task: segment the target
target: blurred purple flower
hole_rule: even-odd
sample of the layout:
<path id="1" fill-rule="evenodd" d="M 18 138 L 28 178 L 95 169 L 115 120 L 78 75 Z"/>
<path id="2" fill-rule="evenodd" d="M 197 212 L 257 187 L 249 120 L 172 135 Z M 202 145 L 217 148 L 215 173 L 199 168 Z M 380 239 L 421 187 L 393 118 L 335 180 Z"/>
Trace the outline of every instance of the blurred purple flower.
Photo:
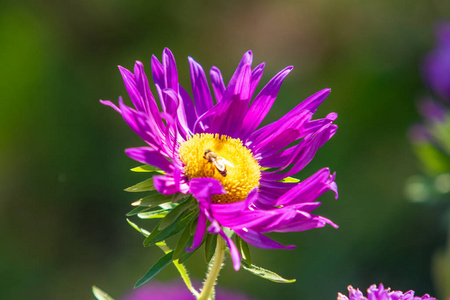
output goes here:
<path id="1" fill-rule="evenodd" d="M 419 103 L 419 112 L 423 115 L 425 119 L 430 121 L 433 122 L 445 122 L 446 116 L 446 109 L 440 104 L 430 98 L 426 98 Z"/>
<path id="2" fill-rule="evenodd" d="M 414 291 L 411 290 L 405 293 L 398 291 L 391 291 L 390 288 L 385 289 L 382 283 L 378 286 L 378 289 L 376 285 L 371 285 L 367 291 L 367 297 L 364 296 L 362 292 L 358 289 L 355 290 L 352 286 L 348 286 L 349 296 L 348 297 L 338 292 L 337 300 L 436 300 L 436 298 L 431 297 L 427 294 L 421 297 L 414 296 Z"/>
<path id="3" fill-rule="evenodd" d="M 310 213 L 321 204 L 315 200 L 327 190 L 334 191 L 337 199 L 337 186 L 329 169 L 324 168 L 300 182 L 286 179 L 302 170 L 313 158 L 317 150 L 336 133 L 337 126 L 332 123 L 337 117 L 337 113 L 330 113 L 324 119 L 310 120 L 317 109 L 331 91 L 327 89 L 317 92 L 298 105 L 279 120 L 257 129 L 272 107 L 282 83 L 293 67 L 287 67 L 274 76 L 252 101 L 255 90 L 263 74 L 264 63 L 251 69 L 253 56 L 251 51 L 246 52 L 226 87 L 219 69 L 213 66 L 209 72 L 215 103 L 203 67 L 189 57 L 193 99 L 179 83 L 175 59 L 170 50 L 165 48 L 161 62 L 153 55 L 151 69 L 160 103 L 161 112 L 152 94 L 141 62 L 136 62 L 133 73 L 119 66 L 126 87 L 135 109 L 126 106 L 120 97 L 118 107 L 109 101 L 101 101 L 121 114 L 125 121 L 149 146 L 125 149 L 126 154 L 136 161 L 157 167 L 166 174 L 153 177 L 154 186 L 160 194 L 171 195 L 176 193 L 191 194 L 197 199 L 200 211 L 196 231 L 190 251 L 201 245 L 209 221 L 208 233 L 222 235 L 230 250 L 235 270 L 240 269 L 240 253 L 231 238 L 225 233 L 224 228 L 229 228 L 246 242 L 260 248 L 277 249 L 292 249 L 296 246 L 284 246 L 265 236 L 264 233 L 301 231 L 321 227 L 327 224 L 337 228 L 335 224 L 327 218 Z"/>
<path id="4" fill-rule="evenodd" d="M 443 100 L 450 101 L 450 22 L 443 22 L 437 27 L 436 34 L 437 41 L 436 46 L 426 57 L 423 63 L 423 73 L 426 81 L 435 94 L 441 97 Z"/>
<path id="5" fill-rule="evenodd" d="M 163 283 L 155 281 L 151 281 L 153 282 L 144 286 L 134 290 L 126 296 L 121 299 L 123 300 L 195 300 L 195 298 L 190 292 L 182 283 L 176 282 Z M 220 300 L 253 300 L 243 294 L 219 288 L 216 288 L 215 300 Z"/>

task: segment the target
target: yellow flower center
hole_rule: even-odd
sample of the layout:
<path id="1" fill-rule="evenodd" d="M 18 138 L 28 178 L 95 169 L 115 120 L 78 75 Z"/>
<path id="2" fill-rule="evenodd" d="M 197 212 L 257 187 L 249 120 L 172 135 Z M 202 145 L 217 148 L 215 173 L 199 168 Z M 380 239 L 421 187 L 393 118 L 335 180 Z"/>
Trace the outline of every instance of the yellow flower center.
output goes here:
<path id="1" fill-rule="evenodd" d="M 179 154 L 184 166 L 184 171 L 189 180 L 195 178 L 207 177 L 219 180 L 227 193 L 212 196 L 213 203 L 230 203 L 245 200 L 251 190 L 258 186 L 261 175 L 260 166 L 249 149 L 245 147 L 240 139 L 236 139 L 223 135 L 215 134 L 196 134 L 180 145 Z"/>

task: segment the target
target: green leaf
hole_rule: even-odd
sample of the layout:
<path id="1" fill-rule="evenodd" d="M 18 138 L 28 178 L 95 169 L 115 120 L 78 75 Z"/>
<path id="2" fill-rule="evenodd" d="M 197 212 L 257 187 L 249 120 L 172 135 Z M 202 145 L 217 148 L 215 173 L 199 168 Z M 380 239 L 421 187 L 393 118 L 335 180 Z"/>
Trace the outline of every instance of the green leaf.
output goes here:
<path id="1" fill-rule="evenodd" d="M 183 255 L 186 251 L 186 247 L 188 243 L 191 238 L 190 231 L 190 227 L 191 226 L 187 225 L 184 230 L 180 237 L 174 250 L 173 259 L 176 260 Z"/>
<path id="2" fill-rule="evenodd" d="M 177 194 L 172 195 L 172 199 L 171 202 L 174 203 L 178 202 L 182 202 L 183 201 L 179 201 L 185 198 L 191 197 L 191 196 L 189 193 L 188 195 L 180 193 L 175 193 Z"/>
<path id="3" fill-rule="evenodd" d="M 178 261 L 181 265 L 182 264 L 191 256 L 200 248 L 200 246 L 190 252 L 185 252 L 185 254 L 178 259 Z"/>
<path id="4" fill-rule="evenodd" d="M 194 219 L 192 223 L 191 221 L 190 230 L 190 235 L 193 236 L 195 235 L 196 229 L 197 228 L 198 214 L 195 219 Z"/>
<path id="5" fill-rule="evenodd" d="M 296 183 L 300 182 L 300 180 L 296 178 L 292 177 L 288 177 L 283 179 L 282 178 L 281 182 L 290 183 Z"/>
<path id="6" fill-rule="evenodd" d="M 253 265 L 249 265 L 244 262 L 243 260 L 242 264 L 243 268 L 248 271 L 254 274 L 255 275 L 268 280 L 278 283 L 292 283 L 296 281 L 296 279 L 286 279 L 277 274 L 272 271 Z"/>
<path id="7" fill-rule="evenodd" d="M 180 215 L 178 219 L 167 227 L 162 230 L 159 230 L 159 226 L 161 223 L 161 221 L 158 225 L 152 232 L 144 241 L 144 246 L 148 247 L 160 241 L 166 240 L 168 238 L 178 233 L 190 223 L 194 219 L 198 212 L 189 212 L 185 211 Z"/>
<path id="8" fill-rule="evenodd" d="M 126 188 L 125 191 L 130 192 L 137 192 L 154 191 L 155 189 L 153 182 L 153 178 L 150 178 L 146 180 L 130 187 Z"/>
<path id="9" fill-rule="evenodd" d="M 113 298 L 103 291 L 97 287 L 96 286 L 92 286 L 92 291 L 95 297 L 99 300 L 114 300 Z"/>
<path id="10" fill-rule="evenodd" d="M 153 219 L 164 218 L 168 213 L 172 209 L 155 209 L 157 210 L 153 210 L 146 212 L 139 213 L 138 216 L 141 219 Z"/>
<path id="11" fill-rule="evenodd" d="M 247 265 L 251 265 L 251 256 L 249 248 L 247 243 L 243 240 L 237 235 L 234 236 L 235 241 L 235 245 L 236 245 L 240 253 L 242 258 L 245 262 Z"/>
<path id="12" fill-rule="evenodd" d="M 133 209 L 125 215 L 128 217 L 136 215 L 140 213 L 146 212 L 147 211 L 151 209 L 148 207 L 144 207 L 138 206 L 140 207 L 137 207 Z"/>
<path id="13" fill-rule="evenodd" d="M 193 201 L 186 201 L 182 203 L 181 203 L 171 210 L 161 222 L 159 226 L 158 226 L 161 231 L 170 225 L 178 219 L 180 215 L 191 208 L 193 208 L 195 204 Z"/>
<path id="14" fill-rule="evenodd" d="M 172 197 L 172 196 L 163 195 L 156 191 L 153 191 L 151 195 L 147 196 L 136 201 L 131 204 L 133 206 L 141 206 L 152 207 L 157 206 L 163 203 L 171 201 Z"/>
<path id="15" fill-rule="evenodd" d="M 217 234 L 207 234 L 205 242 L 205 259 L 206 263 L 209 263 L 214 255 L 217 242 Z"/>
<path id="16" fill-rule="evenodd" d="M 135 288 L 137 288 L 148 282 L 170 263 L 172 262 L 173 252 L 174 251 L 171 251 L 158 260 L 155 265 L 153 265 L 147 273 L 135 284 Z"/>
<path id="17" fill-rule="evenodd" d="M 147 165 L 142 165 L 131 169 L 130 170 L 134 172 L 157 172 L 162 174 L 166 174 L 158 168 L 153 166 Z"/>
<path id="18" fill-rule="evenodd" d="M 128 219 L 127 218 L 127 222 L 136 230 L 146 237 L 147 237 L 150 235 L 150 231 L 149 233 L 148 231 L 144 229 L 139 227 L 139 226 Z"/>

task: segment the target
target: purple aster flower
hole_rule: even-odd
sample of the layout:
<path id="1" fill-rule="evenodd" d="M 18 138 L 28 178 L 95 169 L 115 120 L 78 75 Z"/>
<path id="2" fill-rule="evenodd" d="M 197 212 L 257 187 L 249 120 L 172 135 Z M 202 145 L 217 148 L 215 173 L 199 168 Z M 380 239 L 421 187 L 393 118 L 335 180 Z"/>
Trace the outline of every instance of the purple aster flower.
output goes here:
<path id="1" fill-rule="evenodd" d="M 433 91 L 443 99 L 450 102 L 450 22 L 440 23 L 436 31 L 437 40 L 436 47 L 428 54 L 423 63 L 423 73 L 426 81 Z"/>
<path id="2" fill-rule="evenodd" d="M 254 92 L 263 74 L 264 62 L 252 69 L 252 51 L 245 53 L 231 79 L 226 86 L 219 68 L 212 67 L 210 71 L 211 91 L 204 70 L 196 61 L 189 57 L 189 62 L 193 97 L 180 85 L 174 57 L 169 49 L 164 49 L 161 62 L 153 55 L 151 69 L 159 104 L 150 90 L 142 62 L 136 62 L 133 72 L 118 66 L 134 108 L 128 107 L 119 97 L 119 107 L 108 101 L 101 101 L 121 114 L 125 121 L 149 146 L 125 149 L 126 154 L 136 161 L 160 168 L 165 174 L 153 177 L 153 183 L 157 191 L 163 195 L 190 194 L 198 201 L 199 212 L 196 230 L 189 252 L 202 244 L 206 230 L 212 234 L 219 234 L 226 242 L 230 250 L 235 270 L 240 269 L 240 253 L 227 232 L 231 230 L 243 240 L 256 247 L 272 249 L 283 248 L 292 250 L 295 246 L 285 246 L 267 237 L 263 233 L 302 231 L 329 225 L 338 228 L 330 219 L 310 213 L 321 204 L 315 200 L 326 191 L 331 190 L 337 195 L 335 176 L 326 167 L 300 182 L 288 178 L 302 170 L 313 158 L 317 150 L 336 133 L 337 126 L 332 124 L 338 115 L 332 112 L 322 119 L 312 120 L 313 114 L 331 91 L 325 89 L 314 94 L 299 104 L 279 120 L 265 126 L 259 127 L 273 104 L 282 83 L 293 67 L 283 69 L 269 81 L 254 98 Z"/>
<path id="3" fill-rule="evenodd" d="M 390 288 L 385 289 L 382 283 L 378 286 L 378 289 L 376 285 L 371 285 L 367 291 L 367 297 L 364 296 L 362 292 L 358 289 L 355 290 L 352 286 L 348 286 L 349 296 L 348 297 L 338 292 L 337 300 L 436 300 L 436 298 L 431 297 L 427 294 L 421 297 L 414 296 L 414 291 L 411 290 L 405 293 L 398 291 L 391 291 Z"/>
<path id="4" fill-rule="evenodd" d="M 129 294 L 124 297 L 123 296 L 123 300 L 195 300 L 195 298 L 185 287 L 182 283 L 175 282 L 165 283 L 155 282 L 155 281 L 150 284 L 142 287 L 138 289 L 134 290 Z M 250 298 L 241 293 L 237 293 L 237 292 L 219 288 L 216 290 L 215 297 L 216 300 L 227 300 L 231 299 L 236 300 L 251 300 Z"/>

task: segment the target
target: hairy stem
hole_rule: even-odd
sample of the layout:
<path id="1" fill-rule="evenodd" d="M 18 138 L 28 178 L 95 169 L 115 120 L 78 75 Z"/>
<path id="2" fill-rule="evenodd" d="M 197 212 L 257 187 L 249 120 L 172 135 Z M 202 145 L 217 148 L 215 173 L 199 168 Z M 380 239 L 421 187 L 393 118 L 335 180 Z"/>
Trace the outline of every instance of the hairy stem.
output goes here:
<path id="1" fill-rule="evenodd" d="M 207 275 L 207 277 L 200 295 L 197 300 L 206 300 L 210 299 L 210 297 L 214 292 L 214 287 L 216 283 L 220 270 L 221 270 L 225 254 L 225 242 L 220 236 L 217 238 L 217 242 L 215 252 L 213 259 L 213 263 Z"/>

